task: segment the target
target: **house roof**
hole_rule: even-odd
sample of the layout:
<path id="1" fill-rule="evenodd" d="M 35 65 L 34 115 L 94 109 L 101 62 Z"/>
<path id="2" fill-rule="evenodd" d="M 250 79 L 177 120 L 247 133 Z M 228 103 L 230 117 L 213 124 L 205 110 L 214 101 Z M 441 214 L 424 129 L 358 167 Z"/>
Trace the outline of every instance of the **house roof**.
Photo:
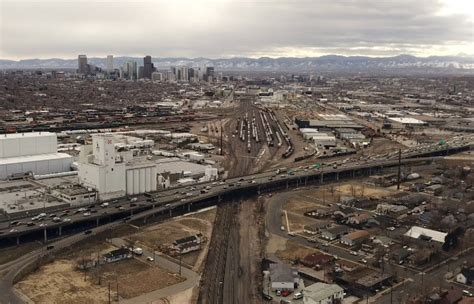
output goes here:
<path id="1" fill-rule="evenodd" d="M 474 267 L 468 268 L 466 267 L 461 270 L 461 272 L 465 278 L 466 278 L 468 282 L 470 282 L 474 281 Z"/>
<path id="2" fill-rule="evenodd" d="M 270 264 L 270 268 L 269 266 L 271 281 L 274 282 L 294 282 L 295 275 L 294 274 L 294 270 L 287 266 L 287 265 L 279 263 L 273 263 L 275 264 Z"/>
<path id="3" fill-rule="evenodd" d="M 344 236 L 344 238 L 352 240 L 356 240 L 361 238 L 365 238 L 369 237 L 369 233 L 367 231 L 363 230 L 358 230 Z"/>
<path id="4" fill-rule="evenodd" d="M 343 288 L 342 288 L 336 284 L 328 284 L 324 283 L 318 282 L 304 288 L 303 293 L 305 298 L 309 298 L 316 302 L 318 302 L 328 298 L 337 293 L 342 292 L 343 292 Z"/>

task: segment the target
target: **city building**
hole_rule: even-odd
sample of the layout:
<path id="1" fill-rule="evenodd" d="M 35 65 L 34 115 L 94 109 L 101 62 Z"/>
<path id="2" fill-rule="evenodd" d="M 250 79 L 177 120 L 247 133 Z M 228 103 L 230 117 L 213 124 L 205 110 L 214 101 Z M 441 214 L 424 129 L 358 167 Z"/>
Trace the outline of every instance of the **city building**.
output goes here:
<path id="1" fill-rule="evenodd" d="M 106 67 L 107 71 L 109 74 L 114 71 L 113 59 L 113 55 L 109 55 L 107 56 Z"/>
<path id="2" fill-rule="evenodd" d="M 127 195 L 134 195 L 157 190 L 157 168 L 154 162 L 148 161 L 146 157 L 133 156 L 133 151 L 125 148 L 124 151 L 117 152 L 115 143 L 116 139 L 114 135 L 110 134 L 97 134 L 92 137 L 92 145 L 83 146 L 80 155 L 78 167 L 79 171 L 79 182 L 85 187 L 90 187 L 96 190 L 100 200 L 105 200 L 120 197 Z"/>
<path id="3" fill-rule="evenodd" d="M 87 56 L 85 55 L 78 55 L 78 73 L 81 74 L 86 75 L 89 73 L 89 69 L 88 65 Z"/>
<path id="4" fill-rule="evenodd" d="M 318 282 L 303 288 L 303 304 L 327 304 L 340 303 L 344 297 L 344 290 L 339 285 L 335 284 L 329 284 Z"/>
<path id="5" fill-rule="evenodd" d="M 28 133 L 19 133 L 0 135 L 0 180 L 19 178 L 28 175 L 41 175 L 71 171 L 72 156 L 62 153 L 57 153 L 57 137 L 56 133 L 46 132 L 32 132 Z"/>
<path id="6" fill-rule="evenodd" d="M 180 75 L 179 80 L 182 81 L 186 82 L 189 81 L 189 68 L 185 66 L 184 66 L 180 68 Z"/>
<path id="7" fill-rule="evenodd" d="M 151 56 L 145 56 L 144 59 L 143 74 L 143 78 L 150 79 L 151 79 L 152 75 L 152 74 L 155 70 L 154 65 L 153 65 Z"/>

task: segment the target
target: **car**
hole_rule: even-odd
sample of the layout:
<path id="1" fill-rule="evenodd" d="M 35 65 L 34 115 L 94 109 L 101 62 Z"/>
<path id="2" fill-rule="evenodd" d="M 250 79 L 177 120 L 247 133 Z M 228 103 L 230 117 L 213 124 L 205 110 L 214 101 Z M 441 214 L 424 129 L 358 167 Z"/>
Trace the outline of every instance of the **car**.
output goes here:
<path id="1" fill-rule="evenodd" d="M 33 226 L 36 224 L 32 222 L 28 222 L 27 225 L 28 226 Z"/>
<path id="2" fill-rule="evenodd" d="M 147 261 L 153 262 L 154 260 L 154 258 L 150 256 L 148 256 L 147 259 Z"/>
<path id="3" fill-rule="evenodd" d="M 394 231 L 396 228 L 392 226 L 390 227 L 388 227 L 387 230 L 392 231 Z"/>
<path id="4" fill-rule="evenodd" d="M 91 213 L 90 212 L 86 212 L 82 214 L 84 215 L 82 216 L 87 217 L 91 215 Z"/>
<path id="5" fill-rule="evenodd" d="M 277 296 L 281 296 L 281 290 L 277 290 L 276 293 Z"/>
<path id="6" fill-rule="evenodd" d="M 60 222 L 61 220 L 62 219 L 58 217 L 54 217 L 53 220 L 55 222 Z"/>
<path id="7" fill-rule="evenodd" d="M 329 246 L 329 243 L 328 242 L 324 242 L 322 245 L 322 246 L 327 247 Z"/>
<path id="8" fill-rule="evenodd" d="M 273 300 L 273 297 L 268 294 L 264 293 L 263 291 L 262 294 L 263 299 L 270 301 Z"/>
<path id="9" fill-rule="evenodd" d="M 294 237 L 295 235 L 295 233 L 293 232 L 288 232 L 288 235 Z"/>
<path id="10" fill-rule="evenodd" d="M 285 291 L 284 289 L 281 293 L 281 296 L 286 297 L 289 295 L 290 295 L 291 292 L 290 291 L 285 289 Z"/>
<path id="11" fill-rule="evenodd" d="M 121 206 L 120 205 L 119 210 L 125 210 L 125 207 Z"/>
<path id="12" fill-rule="evenodd" d="M 354 251 L 350 251 L 350 254 L 356 256 L 358 256 L 358 253 Z"/>
<path id="13" fill-rule="evenodd" d="M 280 227 L 281 231 L 285 231 L 285 227 L 283 225 Z"/>
<path id="14" fill-rule="evenodd" d="M 463 295 L 467 296 L 468 297 L 473 297 L 473 295 L 470 291 L 466 290 L 462 290 Z"/>
<path id="15" fill-rule="evenodd" d="M 363 258 L 363 259 L 360 260 L 361 263 L 367 264 L 368 261 L 367 260 Z"/>
<path id="16" fill-rule="evenodd" d="M 63 222 L 71 222 L 71 219 L 69 218 L 65 218 L 64 217 Z"/>
<path id="17" fill-rule="evenodd" d="M 46 227 L 47 225 L 47 223 L 42 223 L 41 222 L 40 227 Z"/>
<path id="18" fill-rule="evenodd" d="M 16 229 L 11 229 L 9 232 L 11 233 L 19 231 Z"/>
<path id="19" fill-rule="evenodd" d="M 297 292 L 293 295 L 293 299 L 296 300 L 301 299 L 303 298 L 303 294 L 301 292 Z"/>

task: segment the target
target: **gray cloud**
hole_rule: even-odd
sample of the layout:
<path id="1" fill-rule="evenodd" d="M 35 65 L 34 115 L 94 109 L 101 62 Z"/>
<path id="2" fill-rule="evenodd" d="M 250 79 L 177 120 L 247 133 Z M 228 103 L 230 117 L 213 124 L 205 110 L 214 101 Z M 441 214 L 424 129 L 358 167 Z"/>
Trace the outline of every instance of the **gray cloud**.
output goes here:
<path id="1" fill-rule="evenodd" d="M 355 54 L 379 56 L 406 53 L 421 55 L 439 54 L 473 53 L 473 20 L 466 15 L 441 15 L 442 5 L 438 0 L 386 0 L 319 0 L 251 1 L 213 0 L 136 1 L 48 0 L 44 1 L 26 0 L 0 0 L 0 58 L 63 57 L 74 57 L 79 53 L 85 53 L 91 56 L 102 56 L 110 53 L 118 55 L 137 55 L 150 54 L 157 57 L 180 56 L 196 57 L 263 56 L 303 56 L 333 53 L 350 55 Z"/>

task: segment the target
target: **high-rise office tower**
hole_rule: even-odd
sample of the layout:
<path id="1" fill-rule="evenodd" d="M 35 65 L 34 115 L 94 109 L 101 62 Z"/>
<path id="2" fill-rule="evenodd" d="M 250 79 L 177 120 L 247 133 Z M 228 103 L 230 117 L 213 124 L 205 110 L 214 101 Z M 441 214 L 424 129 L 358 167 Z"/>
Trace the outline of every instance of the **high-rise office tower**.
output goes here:
<path id="1" fill-rule="evenodd" d="M 170 68 L 171 73 L 176 76 L 177 74 L 176 67 L 172 66 Z"/>
<path id="2" fill-rule="evenodd" d="M 206 75 L 209 77 L 214 77 L 214 67 L 206 67 Z"/>
<path id="3" fill-rule="evenodd" d="M 183 81 L 189 81 L 189 68 L 185 66 L 184 66 L 180 68 L 180 80 Z"/>
<path id="4" fill-rule="evenodd" d="M 138 71 L 137 70 L 137 63 L 132 61 L 128 61 L 126 66 L 127 74 L 127 79 L 132 80 L 136 80 L 138 75 L 137 76 Z"/>
<path id="5" fill-rule="evenodd" d="M 151 56 L 145 56 L 144 58 L 144 62 L 143 77 L 149 79 L 151 79 L 151 74 L 155 71 L 154 66 L 152 62 Z"/>
<path id="6" fill-rule="evenodd" d="M 84 74 L 84 75 L 88 74 L 88 69 L 87 56 L 85 55 L 78 55 L 78 73 L 80 74 Z"/>
<path id="7" fill-rule="evenodd" d="M 113 55 L 108 55 L 107 57 L 106 66 L 107 71 L 109 74 L 114 71 L 113 62 Z"/>

